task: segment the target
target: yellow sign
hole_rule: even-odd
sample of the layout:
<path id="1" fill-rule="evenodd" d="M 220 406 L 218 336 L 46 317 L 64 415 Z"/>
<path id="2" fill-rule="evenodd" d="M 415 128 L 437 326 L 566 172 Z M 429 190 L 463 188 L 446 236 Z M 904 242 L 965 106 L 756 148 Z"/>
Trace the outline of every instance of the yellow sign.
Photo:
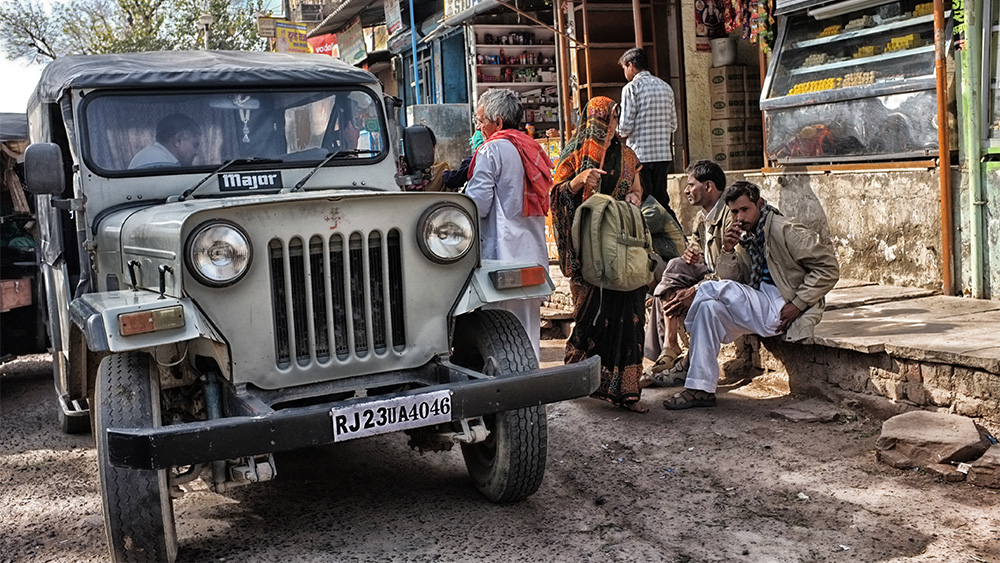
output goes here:
<path id="1" fill-rule="evenodd" d="M 305 24 L 298 23 L 280 19 L 275 19 L 275 37 L 271 43 L 272 51 L 276 52 L 293 53 L 311 53 L 310 49 L 306 39 L 307 28 Z"/>

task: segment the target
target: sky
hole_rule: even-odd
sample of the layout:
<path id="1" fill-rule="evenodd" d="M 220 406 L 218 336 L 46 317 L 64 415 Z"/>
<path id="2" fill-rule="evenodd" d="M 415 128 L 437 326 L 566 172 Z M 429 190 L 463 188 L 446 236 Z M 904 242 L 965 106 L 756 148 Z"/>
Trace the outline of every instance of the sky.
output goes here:
<path id="1" fill-rule="evenodd" d="M 40 76 L 43 66 L 39 64 L 32 64 L 29 60 L 21 59 L 13 61 L 8 59 L 4 50 L 0 47 L 0 81 L 3 85 L 0 89 L 0 112 L 25 112 L 28 100 Z M 268 0 L 264 6 L 279 13 L 281 9 L 281 0 Z M 61 0 L 41 0 L 43 4 L 48 5 Z"/>
<path id="2" fill-rule="evenodd" d="M 26 111 L 27 102 L 38 80 L 43 66 L 35 64 L 30 64 L 24 60 L 11 61 L 7 59 L 5 54 L 0 53 L 0 76 L 3 82 L 3 86 L 0 90 L 0 112 L 13 112 L 22 113 Z"/>

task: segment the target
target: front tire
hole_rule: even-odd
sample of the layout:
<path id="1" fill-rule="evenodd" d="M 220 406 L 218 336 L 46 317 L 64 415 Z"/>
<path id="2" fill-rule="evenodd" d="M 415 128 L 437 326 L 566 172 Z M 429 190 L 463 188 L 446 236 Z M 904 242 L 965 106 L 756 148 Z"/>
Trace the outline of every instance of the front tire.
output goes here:
<path id="1" fill-rule="evenodd" d="M 545 405 L 540 405 L 485 416 L 484 420 L 490 433 L 484 442 L 462 446 L 463 456 L 470 475 L 478 490 L 491 501 L 498 503 L 512 503 L 528 497 L 538 490 L 544 477 L 547 452 L 547 425 Z M 536 369 L 538 364 L 531 342 L 519 320 L 510 312 L 502 310 L 480 310 L 456 318 L 453 362 L 498 377 Z"/>
<path id="2" fill-rule="evenodd" d="M 97 374 L 95 407 L 94 411 L 99 472 L 106 533 L 112 560 L 117 563 L 163 561 L 172 563 L 176 559 L 177 543 L 172 502 L 169 492 L 166 470 L 141 470 L 116 467 L 109 461 L 107 429 L 112 428 L 148 428 L 161 426 L 159 380 L 150 369 L 149 357 L 145 354 L 130 352 L 110 355 L 102 360 Z"/>

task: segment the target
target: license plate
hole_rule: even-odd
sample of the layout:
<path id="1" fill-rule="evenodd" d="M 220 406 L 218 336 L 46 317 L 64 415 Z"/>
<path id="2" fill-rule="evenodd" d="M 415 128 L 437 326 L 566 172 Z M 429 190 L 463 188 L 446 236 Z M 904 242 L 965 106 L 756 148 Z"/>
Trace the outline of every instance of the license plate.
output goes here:
<path id="1" fill-rule="evenodd" d="M 451 421 L 451 392 L 446 390 L 422 394 L 372 401 L 354 405 L 331 408 L 331 414 L 333 425 L 334 441 L 337 442 L 407 429 L 433 425 Z"/>

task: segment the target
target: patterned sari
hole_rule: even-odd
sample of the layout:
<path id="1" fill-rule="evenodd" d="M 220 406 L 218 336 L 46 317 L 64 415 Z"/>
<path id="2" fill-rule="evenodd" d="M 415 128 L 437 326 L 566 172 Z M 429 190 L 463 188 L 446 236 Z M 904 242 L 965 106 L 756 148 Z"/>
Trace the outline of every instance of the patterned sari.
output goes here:
<path id="1" fill-rule="evenodd" d="M 569 278 L 574 305 L 575 326 L 566 346 L 565 363 L 573 363 L 598 354 L 601 358 L 601 385 L 592 396 L 623 405 L 636 402 L 640 397 L 639 379 L 642 369 L 642 351 L 645 315 L 644 306 L 646 287 L 626 292 L 602 289 L 584 281 L 580 272 L 580 262 L 572 247 L 571 236 L 572 221 L 576 210 L 585 200 L 598 191 L 624 201 L 635 179 L 639 159 L 615 136 L 605 150 L 607 135 L 615 135 L 614 131 L 608 131 L 611 113 L 617 105 L 607 97 L 595 97 L 587 105 L 583 124 L 566 146 L 555 171 L 550 200 L 561 270 Z M 597 191 L 586 186 L 574 195 L 569 188 L 570 181 L 581 172 L 591 168 L 600 168 L 606 172 Z"/>

